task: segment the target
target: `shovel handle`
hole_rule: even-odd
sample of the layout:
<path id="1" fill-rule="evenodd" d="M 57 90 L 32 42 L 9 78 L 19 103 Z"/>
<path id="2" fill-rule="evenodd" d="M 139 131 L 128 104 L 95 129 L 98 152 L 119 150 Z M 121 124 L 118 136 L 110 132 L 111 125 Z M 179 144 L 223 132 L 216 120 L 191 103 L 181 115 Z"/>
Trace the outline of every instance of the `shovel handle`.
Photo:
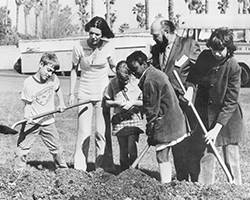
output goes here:
<path id="1" fill-rule="evenodd" d="M 141 160 L 144 155 L 145 155 L 148 150 L 150 146 L 150 145 L 147 144 L 137 158 L 132 164 L 131 167 L 133 169 L 135 169 Z"/>
<path id="2" fill-rule="evenodd" d="M 232 183 L 234 183 L 233 178 L 227 167 L 223 161 L 218 151 L 213 142 L 212 142 L 209 138 L 208 143 L 212 149 L 214 154 L 222 168 L 227 177 L 229 182 Z M 205 127 L 197 111 L 192 102 L 190 102 L 190 104 L 191 108 L 194 113 L 197 120 L 203 131 L 203 134 L 207 135 L 206 134 L 208 133 L 206 128 Z M 180 86 L 184 93 L 186 93 L 186 90 L 176 70 L 173 70 L 174 75 L 178 82 Z"/>
<path id="3" fill-rule="evenodd" d="M 60 109 L 56 109 L 51 111 L 50 111 L 40 114 L 36 115 L 32 117 L 32 120 L 35 120 L 46 116 L 49 115 L 57 113 L 61 112 L 60 111 Z M 27 122 L 29 120 L 27 119 L 23 119 L 21 120 L 20 120 L 15 123 L 11 126 L 12 129 L 16 129 L 14 128 L 19 125 Z M 72 105 L 65 108 L 65 111 L 69 109 L 73 109 L 72 108 L 88 103 L 84 101 L 85 102 L 80 102 Z M 87 106 L 86 108 L 85 106 L 84 111 L 87 110 Z"/>

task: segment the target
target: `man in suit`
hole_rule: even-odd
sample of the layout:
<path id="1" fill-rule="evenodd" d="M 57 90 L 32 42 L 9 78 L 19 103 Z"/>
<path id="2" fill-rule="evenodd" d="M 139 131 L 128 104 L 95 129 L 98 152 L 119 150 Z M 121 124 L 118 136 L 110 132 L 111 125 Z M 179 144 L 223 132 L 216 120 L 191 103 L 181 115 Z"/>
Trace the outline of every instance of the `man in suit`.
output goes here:
<path id="1" fill-rule="evenodd" d="M 201 51 L 200 47 L 196 41 L 190 38 L 186 38 L 178 36 L 175 32 L 176 26 L 170 21 L 162 18 L 158 18 L 152 23 L 151 28 L 151 34 L 153 38 L 156 43 L 151 49 L 153 66 L 167 74 L 172 85 L 179 100 L 181 108 L 186 115 L 186 126 L 187 124 L 189 134 L 196 124 L 194 116 L 191 109 L 188 105 L 186 101 L 183 97 L 183 92 L 174 75 L 173 70 L 177 71 L 184 85 L 190 68 L 195 62 L 199 55 Z M 189 151 L 189 136 L 181 142 L 174 146 L 173 146 L 172 150 L 177 177 L 178 180 L 189 180 L 189 167 L 188 163 L 189 159 L 188 153 Z"/>

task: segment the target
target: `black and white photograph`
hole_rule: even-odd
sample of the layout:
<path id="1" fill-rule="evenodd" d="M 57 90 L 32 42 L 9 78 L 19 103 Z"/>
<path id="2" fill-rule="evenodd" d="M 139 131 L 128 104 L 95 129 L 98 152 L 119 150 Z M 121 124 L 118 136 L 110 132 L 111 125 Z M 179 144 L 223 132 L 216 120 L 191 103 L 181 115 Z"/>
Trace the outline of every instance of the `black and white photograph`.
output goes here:
<path id="1" fill-rule="evenodd" d="M 250 26 L 250 0 L 4 0 L 0 0 L 0 196 L 0 200 L 231 200 L 250 200 Z"/>

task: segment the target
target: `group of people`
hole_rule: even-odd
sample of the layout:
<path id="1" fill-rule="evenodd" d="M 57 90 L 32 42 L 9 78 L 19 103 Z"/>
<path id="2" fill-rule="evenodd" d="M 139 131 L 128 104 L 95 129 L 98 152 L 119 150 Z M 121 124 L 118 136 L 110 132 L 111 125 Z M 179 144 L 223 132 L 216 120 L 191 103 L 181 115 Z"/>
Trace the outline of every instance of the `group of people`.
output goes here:
<path id="1" fill-rule="evenodd" d="M 175 26 L 171 21 L 160 18 L 156 19 L 151 26 L 151 34 L 156 44 L 151 48 L 151 57 L 140 51 L 133 52 L 116 65 L 114 45 L 106 39 L 114 38 L 114 34 L 103 18 L 95 17 L 86 25 L 85 29 L 89 34 L 89 38 L 80 41 L 74 46 L 72 54 L 72 68 L 70 76 L 70 85 L 69 104 L 71 105 L 78 101 L 87 103 L 78 107 L 78 129 L 74 158 L 74 168 L 86 171 L 87 167 L 88 156 L 93 116 L 95 125 L 95 169 L 103 168 L 106 150 L 106 140 L 108 133 L 117 136 L 120 150 L 120 163 L 122 170 L 128 169 L 137 157 L 137 145 L 140 133 L 146 133 L 148 137 L 147 143 L 155 147 L 161 182 L 166 183 L 170 182 L 172 178 L 170 155 L 171 150 L 178 180 L 189 180 L 205 184 L 213 184 L 215 177 L 215 155 L 208 144 L 212 141 L 217 147 L 222 147 L 225 163 L 236 184 L 241 184 L 239 145 L 244 136 L 244 123 L 242 113 L 238 99 L 241 82 L 241 69 L 233 55 L 236 48 L 233 42 L 233 31 L 225 27 L 216 29 L 211 35 L 207 42 L 208 49 L 202 51 L 195 40 L 178 36 L 175 31 Z M 61 168 L 67 168 L 59 141 L 59 135 L 56 129 L 54 117 L 50 116 L 37 121 L 31 120 L 33 116 L 53 109 L 55 92 L 59 98 L 59 106 L 62 111 L 66 108 L 58 78 L 54 73 L 59 67 L 58 59 L 54 53 L 49 52 L 43 54 L 39 63 L 39 68 L 36 74 L 25 80 L 21 98 L 24 103 L 24 116 L 30 120 L 21 132 L 18 142 L 14 166 L 14 171 L 21 172 L 25 167 L 28 153 L 36 137 L 40 134 L 45 144 L 49 149 L 54 158 L 55 164 Z M 190 106 L 193 102 L 208 132 L 204 134 Z M 172 72 L 176 70 L 187 90 L 185 93 Z M 77 95 L 75 91 L 78 71 L 80 68 L 81 72 Z M 108 72 L 110 68 L 116 76 L 109 81 Z M 110 107 L 114 108 L 110 118 Z"/>

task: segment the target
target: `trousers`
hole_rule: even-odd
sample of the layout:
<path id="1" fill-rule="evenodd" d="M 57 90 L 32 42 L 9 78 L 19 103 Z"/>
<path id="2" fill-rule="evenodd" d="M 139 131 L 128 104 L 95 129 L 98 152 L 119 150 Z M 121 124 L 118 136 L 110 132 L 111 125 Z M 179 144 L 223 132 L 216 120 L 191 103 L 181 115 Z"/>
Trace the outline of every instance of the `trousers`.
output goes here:
<path id="1" fill-rule="evenodd" d="M 53 124 L 47 125 L 41 125 L 37 124 L 35 125 L 31 125 L 27 124 L 25 128 L 25 131 L 21 131 L 18 141 L 17 147 L 14 164 L 14 170 L 17 171 L 22 170 L 25 168 L 27 160 L 27 155 L 30 151 L 33 144 L 39 135 L 41 136 L 44 143 L 48 148 L 53 157 L 55 163 L 57 167 L 67 167 L 67 165 L 62 155 L 62 149 L 59 140 L 59 134 L 54 123 Z"/>
<path id="2" fill-rule="evenodd" d="M 204 184 L 212 184 L 215 182 L 216 166 L 216 158 L 212 150 L 209 146 L 195 143 L 197 144 L 192 144 L 191 157 L 190 164 L 192 167 L 191 180 L 195 182 L 199 181 L 197 182 Z M 238 185 L 241 185 L 242 183 L 240 167 L 240 161 L 239 148 L 238 144 L 229 144 L 221 147 L 218 147 L 222 149 L 222 153 L 224 160 L 226 166 L 233 177 L 234 183 Z"/>
<path id="3" fill-rule="evenodd" d="M 190 168 L 191 167 L 189 162 L 190 158 L 189 156 L 190 148 L 190 137 L 187 137 L 183 139 L 183 140 L 172 147 L 172 151 L 174 164 L 176 172 L 177 180 L 181 181 L 184 180 L 188 181 L 189 180 Z"/>
<path id="4" fill-rule="evenodd" d="M 80 106 L 79 105 L 78 112 L 78 129 L 77 138 L 74 157 L 74 168 L 77 169 L 86 171 L 87 169 L 88 156 L 90 143 L 90 138 L 92 131 L 93 133 L 92 127 L 92 123 L 93 115 L 94 113 L 94 126 L 95 130 L 94 134 L 95 146 L 95 167 L 96 169 L 101 167 L 103 163 L 104 159 L 105 147 L 106 143 L 105 136 L 105 122 L 103 112 L 102 101 L 93 101 Z M 83 113 L 83 109 L 87 106 L 87 111 L 86 109 Z"/>

